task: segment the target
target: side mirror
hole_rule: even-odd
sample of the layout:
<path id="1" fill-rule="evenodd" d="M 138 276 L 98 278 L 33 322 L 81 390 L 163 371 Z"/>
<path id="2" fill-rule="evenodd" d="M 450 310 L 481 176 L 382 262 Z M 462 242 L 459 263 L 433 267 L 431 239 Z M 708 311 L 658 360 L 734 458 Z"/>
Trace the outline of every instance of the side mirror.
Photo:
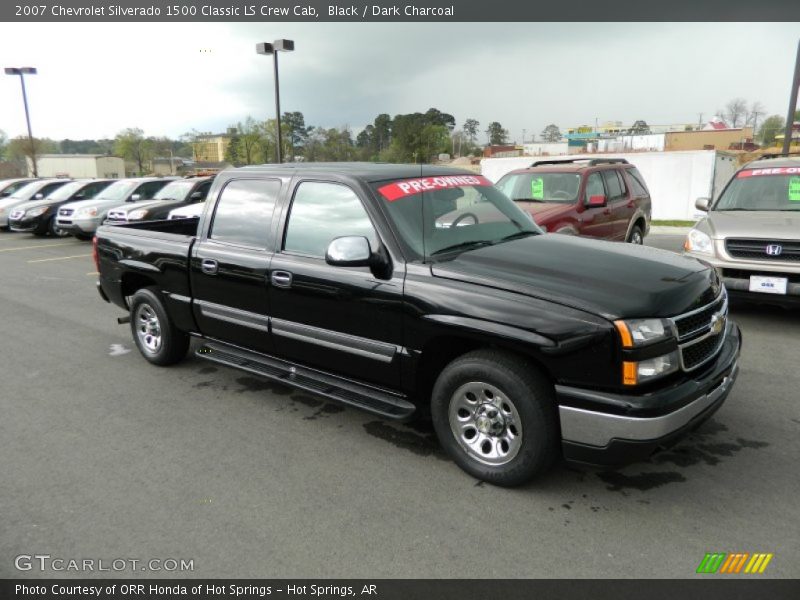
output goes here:
<path id="1" fill-rule="evenodd" d="M 195 191 L 190 195 L 189 199 L 192 200 L 197 201 L 202 200 L 204 196 L 203 192 L 199 191 Z"/>
<path id="2" fill-rule="evenodd" d="M 142 197 L 141 194 L 134 194 L 126 201 L 131 202 L 135 202 L 139 201 Z"/>
<path id="3" fill-rule="evenodd" d="M 331 241 L 326 252 L 326 263 L 333 266 L 353 267 L 354 266 L 371 266 L 373 263 L 373 254 L 369 242 L 366 237 L 360 236 L 346 236 L 337 238 Z"/>
<path id="4" fill-rule="evenodd" d="M 39 200 L 44 198 L 45 197 L 43 193 L 40 192 L 35 194 L 34 199 Z"/>
<path id="5" fill-rule="evenodd" d="M 590 196 L 588 200 L 587 205 L 591 207 L 601 207 L 606 206 L 607 201 L 605 194 L 594 195 Z"/>
<path id="6" fill-rule="evenodd" d="M 705 197 L 701 197 L 696 199 L 695 206 L 699 211 L 707 212 L 709 211 L 710 198 Z"/>

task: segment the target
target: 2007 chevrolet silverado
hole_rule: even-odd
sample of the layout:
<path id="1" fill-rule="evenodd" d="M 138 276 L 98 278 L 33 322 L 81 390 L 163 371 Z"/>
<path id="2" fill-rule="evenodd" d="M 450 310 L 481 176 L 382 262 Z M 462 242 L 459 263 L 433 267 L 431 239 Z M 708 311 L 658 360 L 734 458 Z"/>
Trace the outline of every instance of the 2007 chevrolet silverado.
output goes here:
<path id="1" fill-rule="evenodd" d="M 460 467 L 477 478 L 499 485 L 518 485 L 543 472 L 560 455 L 571 461 L 611 466 L 644 458 L 708 418 L 726 399 L 738 373 L 740 329 L 727 319 L 727 296 L 715 270 L 703 262 L 654 249 L 543 233 L 527 215 L 482 176 L 458 169 L 414 165 L 298 164 L 229 169 L 217 177 L 200 218 L 100 227 L 94 242 L 101 297 L 128 311 L 133 337 L 144 358 L 157 365 L 173 364 L 186 356 L 191 335 L 202 339 L 198 357 L 270 378 L 393 419 L 407 419 L 428 409 L 441 445 Z"/>

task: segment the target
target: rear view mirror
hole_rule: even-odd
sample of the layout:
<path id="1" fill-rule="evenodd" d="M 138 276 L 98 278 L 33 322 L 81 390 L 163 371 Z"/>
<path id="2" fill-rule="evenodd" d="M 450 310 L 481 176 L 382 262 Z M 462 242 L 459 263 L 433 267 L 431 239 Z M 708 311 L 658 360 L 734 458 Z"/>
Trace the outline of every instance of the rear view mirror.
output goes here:
<path id="1" fill-rule="evenodd" d="M 704 212 L 708 212 L 710 202 L 710 198 L 704 197 L 698 197 L 695 203 L 695 207 L 699 210 Z"/>
<path id="2" fill-rule="evenodd" d="M 602 194 L 597 194 L 599 195 L 594 195 L 590 196 L 587 205 L 593 207 L 601 207 L 606 205 L 606 196 Z"/>

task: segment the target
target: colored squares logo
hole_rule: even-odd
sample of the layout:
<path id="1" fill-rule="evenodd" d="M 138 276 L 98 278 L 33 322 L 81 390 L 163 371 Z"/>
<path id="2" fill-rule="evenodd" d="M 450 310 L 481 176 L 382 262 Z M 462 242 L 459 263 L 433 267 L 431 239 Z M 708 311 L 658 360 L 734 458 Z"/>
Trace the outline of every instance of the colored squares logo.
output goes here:
<path id="1" fill-rule="evenodd" d="M 697 573 L 706 574 L 759 574 L 763 573 L 775 554 L 769 553 L 706 553 L 696 571 Z"/>

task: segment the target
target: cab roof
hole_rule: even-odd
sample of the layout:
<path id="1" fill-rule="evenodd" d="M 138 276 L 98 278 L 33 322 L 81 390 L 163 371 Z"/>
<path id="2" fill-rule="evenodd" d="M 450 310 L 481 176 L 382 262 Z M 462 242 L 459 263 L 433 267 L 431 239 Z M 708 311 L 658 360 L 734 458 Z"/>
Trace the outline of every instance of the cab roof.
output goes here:
<path id="1" fill-rule="evenodd" d="M 368 182 L 442 175 L 478 175 L 473 171 L 452 167 L 421 164 L 402 164 L 359 162 L 319 162 L 303 163 L 292 163 L 256 165 L 227 170 L 223 173 L 229 174 L 245 172 L 267 174 L 301 172 L 306 174 L 313 173 L 333 173 L 350 176 Z"/>

